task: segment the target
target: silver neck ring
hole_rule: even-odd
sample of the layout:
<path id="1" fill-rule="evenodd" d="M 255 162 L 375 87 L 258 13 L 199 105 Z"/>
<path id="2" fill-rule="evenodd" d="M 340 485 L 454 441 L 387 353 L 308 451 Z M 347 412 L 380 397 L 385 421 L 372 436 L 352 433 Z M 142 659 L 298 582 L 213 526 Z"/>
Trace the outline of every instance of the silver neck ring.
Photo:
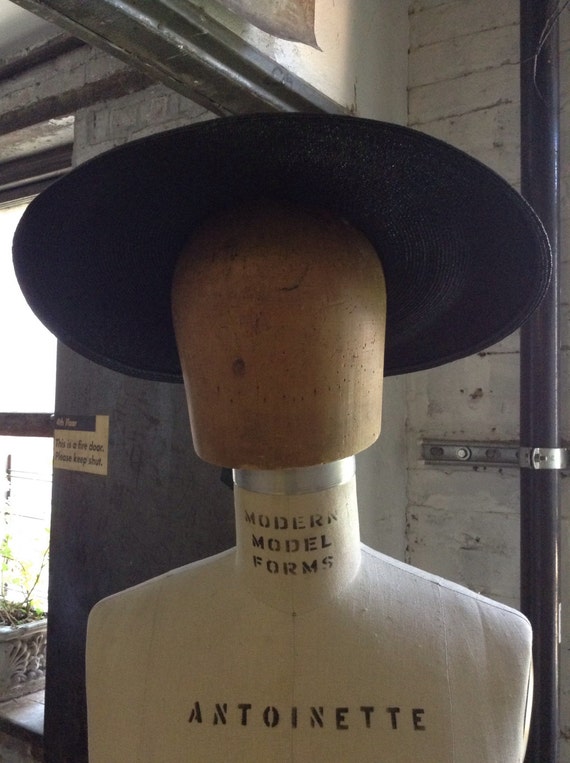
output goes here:
<path id="1" fill-rule="evenodd" d="M 291 468 L 279 470 L 260 470 L 238 469 L 233 470 L 233 479 L 236 486 L 251 492 L 276 495 L 289 495 L 314 493 L 333 488 L 350 481 L 355 474 L 355 456 L 351 456 L 325 464 L 299 468 Z"/>

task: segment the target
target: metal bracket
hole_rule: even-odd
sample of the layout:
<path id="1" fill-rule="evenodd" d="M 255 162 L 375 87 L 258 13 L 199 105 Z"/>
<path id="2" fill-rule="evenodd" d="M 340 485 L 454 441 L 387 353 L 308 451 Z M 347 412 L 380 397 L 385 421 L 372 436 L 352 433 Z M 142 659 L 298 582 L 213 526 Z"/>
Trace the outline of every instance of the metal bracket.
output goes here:
<path id="1" fill-rule="evenodd" d="M 521 468 L 538 469 L 548 469 L 563 470 L 568 468 L 568 448 L 544 448 L 536 447 L 534 448 L 521 448 L 519 455 L 519 464 Z"/>
<path id="2" fill-rule="evenodd" d="M 514 442 L 484 442 L 442 441 L 434 440 L 421 442 L 421 458 L 427 464 L 465 465 L 487 467 L 491 466 L 500 467 L 514 467 L 536 469 L 554 469 L 561 470 L 568 469 L 570 465 L 569 448 L 521 448 L 519 444 Z"/>

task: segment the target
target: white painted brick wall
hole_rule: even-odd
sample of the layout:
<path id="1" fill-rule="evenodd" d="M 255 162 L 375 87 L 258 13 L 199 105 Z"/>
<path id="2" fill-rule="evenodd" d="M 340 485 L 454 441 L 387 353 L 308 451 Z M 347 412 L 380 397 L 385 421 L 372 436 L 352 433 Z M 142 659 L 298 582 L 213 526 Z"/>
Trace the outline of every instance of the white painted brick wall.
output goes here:
<path id="1" fill-rule="evenodd" d="M 517 67 L 505 65 L 500 67 L 456 76 L 451 79 L 439 79 L 435 82 L 410 89 L 409 98 L 409 123 L 413 126 L 420 126 L 433 121 L 454 118 L 473 111 L 492 108 L 505 104 L 509 104 L 518 99 L 518 86 L 519 76 Z"/>
<path id="2" fill-rule="evenodd" d="M 500 3 L 438 2 L 412 2 L 410 17 L 410 64 L 409 119 L 411 125 L 444 139 L 472 154 L 477 150 L 495 169 L 504 164 L 504 144 L 510 144 L 510 176 L 518 176 L 518 70 L 512 62 L 518 31 L 513 22 L 517 20 L 515 0 Z M 414 563 L 414 534 L 416 524 L 422 523 L 424 536 L 428 530 L 421 514 L 414 508 L 430 506 L 433 472 L 444 486 L 451 482 L 447 474 L 418 465 L 418 440 L 425 438 L 454 438 L 504 440 L 518 439 L 518 345 L 516 339 L 510 338 L 487 354 L 472 357 L 432 371 L 412 375 L 407 379 L 410 470 L 409 491 L 410 504 L 409 543 L 410 560 Z M 500 52 L 488 51 L 489 64 L 485 66 L 482 51 L 457 63 L 457 50 L 466 45 L 472 51 L 477 51 L 477 36 L 482 35 L 489 44 L 489 30 Z M 439 573 L 446 565 L 445 548 L 440 549 L 440 522 L 433 516 L 434 530 L 429 541 L 436 547 L 430 567 Z M 489 496 L 501 495 L 503 475 L 490 471 L 483 476 Z M 498 498 L 489 513 L 508 510 Z M 505 110 L 507 106 L 512 135 L 505 135 Z M 415 74 L 421 60 L 422 75 Z M 471 59 L 474 71 L 465 66 Z M 430 562 L 425 552 L 421 559 Z M 507 598 L 516 597 L 514 589 Z M 504 64 L 505 54 L 510 63 Z"/>
<path id="3" fill-rule="evenodd" d="M 514 66 L 516 72 L 519 55 L 518 44 L 518 26 L 512 25 L 490 29 L 467 35 L 463 29 L 460 36 L 412 48 L 409 55 L 409 86 L 413 88 L 467 76 L 477 72 L 485 72 L 491 69 L 505 65 Z"/>
<path id="4" fill-rule="evenodd" d="M 76 112 L 74 150 L 74 164 L 82 162 L 113 147 L 154 133 L 213 118 L 212 114 L 202 107 L 161 85 L 155 85 L 143 90 L 108 102 L 107 101 Z"/>
<path id="5" fill-rule="evenodd" d="M 18 108 L 24 108 L 34 104 L 38 100 L 76 90 L 87 84 L 127 69 L 127 65 L 107 55 L 101 51 L 86 46 L 77 49 L 55 60 L 27 71 L 14 78 L 8 78 L 0 83 L 0 108 L 2 113 L 9 112 Z"/>
<path id="6" fill-rule="evenodd" d="M 476 2 L 468 0 L 432 4 L 418 1 L 412 4 L 410 16 L 409 95 L 409 124 L 461 148 L 490 166 L 515 185 L 520 181 L 519 134 L 518 4 L 512 0 L 480 0 Z"/>
<path id="7" fill-rule="evenodd" d="M 407 552 L 409 561 L 516 606 L 519 582 L 519 475 L 516 469 L 429 468 L 420 462 L 418 443 L 423 438 L 518 441 L 518 338 L 514 335 L 483 354 L 407 378 L 409 477 L 408 481 Z M 520 182 L 519 76 L 518 61 L 518 0 L 414 0 L 410 3 L 409 124 L 455 145 L 489 165 L 517 187 Z M 569 256 L 570 226 L 570 13 L 567 8 L 561 19 L 561 164 L 563 265 L 561 279 L 562 299 L 562 435 L 570 439 L 570 277 Z M 559 763 L 570 763 L 570 578 L 570 478 L 562 477 L 562 580 L 561 711 L 562 737 Z"/>
<path id="8" fill-rule="evenodd" d="M 410 41 L 411 49 L 416 49 L 426 45 L 510 25 L 518 24 L 518 5 L 510 0 L 463 0 L 412 0 L 409 7 L 410 15 Z"/>
<path id="9" fill-rule="evenodd" d="M 446 471 L 426 470 L 421 480 L 413 480 L 409 485 L 408 534 L 408 553 L 413 564 L 421 568 L 435 570 L 438 574 L 486 595 L 516 607 L 518 600 L 519 545 L 518 540 L 518 475 L 514 470 L 504 471 L 500 481 L 484 470 L 474 471 L 465 467 L 455 467 Z"/>

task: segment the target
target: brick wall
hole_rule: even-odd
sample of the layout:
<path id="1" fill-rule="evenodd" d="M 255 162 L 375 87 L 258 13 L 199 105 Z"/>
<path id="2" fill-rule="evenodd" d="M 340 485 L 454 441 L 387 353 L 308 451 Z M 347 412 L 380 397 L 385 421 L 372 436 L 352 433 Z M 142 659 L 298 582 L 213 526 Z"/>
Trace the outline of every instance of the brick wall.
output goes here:
<path id="1" fill-rule="evenodd" d="M 430 372 L 411 375 L 407 380 L 409 477 L 408 483 L 407 554 L 410 563 L 429 569 L 517 607 L 519 582 L 519 475 L 517 469 L 427 468 L 418 460 L 418 441 L 427 438 L 506 441 L 518 441 L 519 342 L 516 334 L 481 354 Z M 520 183 L 518 0 L 414 0 L 410 5 L 409 108 L 410 125 L 453 144 L 486 163 L 518 188 Z M 570 13 L 567 8 L 561 17 L 562 185 L 563 192 L 562 357 L 563 436 L 569 438 L 568 315 L 568 247 L 570 214 L 568 208 L 570 137 L 569 100 L 570 93 L 569 60 Z M 560 763 L 570 763 L 570 617 L 563 615 L 561 663 L 562 734 Z M 570 494 L 566 478 L 562 477 L 562 560 L 563 614 L 568 608 Z"/>
<path id="2" fill-rule="evenodd" d="M 123 143 L 141 138 L 156 132 L 176 128 L 191 123 L 213 118 L 213 114 L 188 99 L 161 85 L 155 85 L 143 90 L 106 102 L 99 103 L 75 113 L 74 165 Z"/>

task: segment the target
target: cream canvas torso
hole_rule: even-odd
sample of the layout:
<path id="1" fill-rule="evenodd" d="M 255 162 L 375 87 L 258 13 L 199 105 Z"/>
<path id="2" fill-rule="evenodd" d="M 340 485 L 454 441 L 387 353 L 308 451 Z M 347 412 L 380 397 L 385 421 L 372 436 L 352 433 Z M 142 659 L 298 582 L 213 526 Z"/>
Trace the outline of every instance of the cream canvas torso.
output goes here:
<path id="1" fill-rule="evenodd" d="M 310 521 L 315 515 L 314 496 L 297 496 L 295 507 L 279 505 L 267 513 L 273 523 L 266 529 L 242 522 L 247 494 L 238 490 L 238 550 L 184 567 L 101 602 L 90 619 L 88 647 L 90 763 L 170 763 L 195 762 L 352 763 L 519 763 L 523 758 L 526 703 L 530 672 L 530 629 L 525 618 L 516 611 L 358 545 L 356 554 L 343 554 L 355 534 L 352 488 L 332 491 L 336 495 L 335 526 Z M 282 516 L 301 517 L 298 528 L 276 529 Z M 263 497 L 255 496 L 252 508 L 262 506 Z"/>

